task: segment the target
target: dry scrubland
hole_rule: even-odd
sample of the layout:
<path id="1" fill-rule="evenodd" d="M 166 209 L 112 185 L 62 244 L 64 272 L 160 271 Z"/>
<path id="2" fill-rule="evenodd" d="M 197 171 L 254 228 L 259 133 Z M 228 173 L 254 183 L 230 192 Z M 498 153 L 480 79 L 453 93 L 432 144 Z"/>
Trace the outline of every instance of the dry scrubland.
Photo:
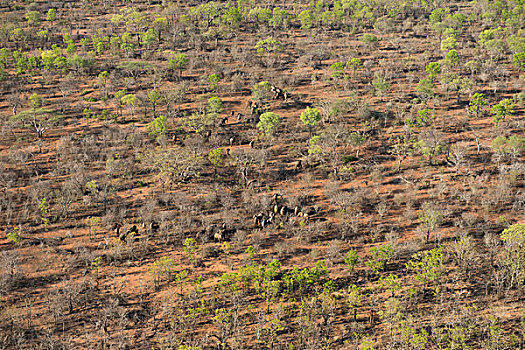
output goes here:
<path id="1" fill-rule="evenodd" d="M 525 5 L 521 0 L 475 1 L 257 1 L 25 1 L 0 1 L 0 349 L 523 349 L 525 345 L 525 163 Z"/>

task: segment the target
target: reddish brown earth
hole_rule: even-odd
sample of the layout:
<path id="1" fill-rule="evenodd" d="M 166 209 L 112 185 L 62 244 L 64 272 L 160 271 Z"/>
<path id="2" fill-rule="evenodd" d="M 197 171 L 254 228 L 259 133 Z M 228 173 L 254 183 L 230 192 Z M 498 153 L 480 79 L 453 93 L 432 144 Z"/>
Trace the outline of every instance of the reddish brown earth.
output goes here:
<path id="1" fill-rule="evenodd" d="M 242 14 L 239 28 L 231 27 L 218 16 L 209 25 L 193 12 L 202 2 L 61 2 L 54 21 L 44 20 L 51 3 L 41 1 L 30 3 L 0 1 L 0 46 L 9 49 L 0 90 L 0 349 L 523 349 L 525 344 L 524 269 L 513 280 L 512 263 L 525 258 L 523 244 L 514 250 L 501 237 L 503 230 L 525 224 L 524 75 L 513 62 L 513 37 L 524 47 L 525 13 L 514 1 L 504 2 L 517 15 L 502 14 L 493 2 L 456 2 L 428 5 L 363 2 L 374 19 L 360 23 L 357 4 L 343 1 L 345 25 L 329 25 L 319 20 L 311 29 L 303 28 L 297 15 L 310 7 L 307 2 L 203 2 L 201 6 L 238 7 Z M 18 50 L 29 60 L 57 43 L 60 57 L 71 58 L 61 37 L 69 32 L 80 56 L 92 60 L 84 69 L 27 68 L 19 72 L 12 52 Z M 458 64 L 445 68 L 445 54 L 428 16 L 439 6 L 468 17 L 457 29 Z M 265 109 L 283 118 L 274 135 L 264 135 L 249 117 L 254 85 L 263 81 L 290 93 L 289 100 L 264 98 Z M 61 116 L 41 137 L 16 119 L 31 111 L 29 97 L 35 93 L 43 98 L 47 116 Z M 440 251 L 435 279 L 424 284 L 415 270 L 408 267 L 418 252 Z M 253 17 L 255 7 L 287 9 L 291 16 L 288 26 L 276 28 Z M 156 17 L 168 18 L 168 26 L 150 48 L 137 44 L 135 34 L 147 32 Z M 155 89 L 162 97 L 155 114 L 168 117 L 163 136 L 150 135 L 153 112 L 146 95 Z M 273 222 L 263 228 L 254 224 L 253 215 L 272 211 L 275 202 L 309 215 L 276 215 Z M 428 62 L 443 62 L 430 99 L 416 89 L 419 81 L 427 77 Z M 323 117 L 311 130 L 321 140 L 312 147 L 308 128 L 299 117 L 307 107 L 317 108 Z M 113 24 L 112 16 L 132 6 L 143 19 L 137 25 Z M 121 36 L 131 30 L 134 48 L 130 58 L 122 48 L 110 50 L 109 37 Z M 364 66 L 355 73 L 345 68 L 346 78 L 334 78 L 332 64 L 360 58 Z M 515 106 L 498 126 L 491 115 L 492 107 L 508 97 Z M 268 37 L 281 42 L 282 53 L 259 55 L 254 46 Z M 479 33 L 500 26 L 506 30 L 494 34 L 502 50 L 482 45 Z M 135 80 L 119 65 L 132 61 L 152 63 Z M 455 91 L 446 91 L 446 73 L 467 80 L 458 100 Z M 121 89 L 140 98 L 133 112 L 113 97 Z M 409 127 L 407 121 L 427 107 L 435 119 L 424 125 Z M 478 118 L 468 104 L 475 92 L 485 94 L 487 102 Z M 187 54 L 188 62 L 181 77 L 167 65 L 179 53 Z M 212 118 L 206 102 L 214 95 L 221 99 L 224 109 Z M 399 169 L 394 147 L 405 135 L 407 151 Z M 120 239 L 113 229 L 118 222 L 124 232 L 135 224 L 139 233 Z M 216 170 L 207 156 L 217 147 L 225 153 Z M 338 3 L 321 1 L 314 13 L 336 11 Z M 508 145 L 498 151 L 494 139 L 518 140 L 513 153 Z M 361 299 L 354 315 L 350 286 L 358 286 Z M 188 91 L 169 107 L 165 97 L 185 87 Z M 359 257 L 353 272 L 345 262 L 345 256 L 353 250 Z M 24 17 L 32 10 L 41 14 L 43 21 L 33 26 Z M 97 75 L 109 71 L 107 101 Z M 384 266 L 374 269 L 378 249 L 388 250 Z M 104 51 L 95 55 L 92 36 L 104 38 Z M 432 165 L 424 149 L 434 140 L 437 144 Z M 210 73 L 221 76 L 216 92 L 207 84 Z M 218 122 L 233 111 L 245 115 L 240 121 L 230 117 L 223 127 Z M 480 71 L 472 76 L 465 63 L 476 60 Z M 377 43 L 363 42 L 364 33 L 376 34 Z M 383 77 L 389 85 L 381 92 L 377 77 Z M 394 293 L 387 286 L 387 278 L 397 281 Z M 99 220 L 90 236 L 89 218 Z M 86 107 L 99 117 L 85 119 Z M 270 270 L 276 259 L 281 266 L 273 275 Z M 41 30 L 47 30 L 48 40 L 38 39 Z M 303 283 L 293 269 L 303 269 Z M 89 191 L 89 183 L 97 185 L 97 193 Z M 397 16 L 387 16 L 390 9 L 398 9 Z M 19 27 L 27 39 L 17 39 Z M 213 237 L 223 227 L 222 240 Z M 247 169 L 247 183 L 243 180 L 242 167 Z M 183 176 L 190 165 L 196 172 Z M 194 127 L 192 115 L 203 128 Z M 285 283 L 295 275 L 291 288 Z M 81 38 L 89 39 L 82 49 Z"/>

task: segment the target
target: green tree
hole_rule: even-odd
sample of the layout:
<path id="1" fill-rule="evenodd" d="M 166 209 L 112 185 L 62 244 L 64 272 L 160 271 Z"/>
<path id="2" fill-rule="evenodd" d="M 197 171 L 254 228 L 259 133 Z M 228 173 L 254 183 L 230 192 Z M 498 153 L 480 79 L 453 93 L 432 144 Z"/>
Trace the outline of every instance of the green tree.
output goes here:
<path id="1" fill-rule="evenodd" d="M 249 19 L 255 22 L 259 25 L 260 24 L 268 24 L 272 18 L 272 10 L 268 8 L 254 7 L 248 12 L 248 19 Z"/>
<path id="2" fill-rule="evenodd" d="M 439 292 L 438 278 L 443 274 L 443 266 L 444 256 L 443 252 L 444 248 L 443 246 L 438 246 L 440 247 L 430 250 L 417 252 L 412 256 L 410 261 L 406 265 L 407 269 L 415 273 L 415 279 L 424 287 L 433 286 L 436 294 Z"/>
<path id="3" fill-rule="evenodd" d="M 278 115 L 276 113 L 270 112 L 266 112 L 261 115 L 257 124 L 258 129 L 267 135 L 273 135 L 279 126 L 281 122 L 282 118 Z"/>
<path id="4" fill-rule="evenodd" d="M 94 60 L 91 56 L 85 57 L 76 54 L 72 56 L 67 58 L 67 65 L 71 68 L 69 69 L 79 74 L 88 70 L 92 67 L 94 63 Z"/>
<path id="5" fill-rule="evenodd" d="M 311 29 L 314 25 L 316 20 L 316 16 L 315 15 L 312 11 L 308 10 L 303 10 L 305 11 L 300 12 L 297 16 L 301 24 L 301 28 L 304 29 Z"/>
<path id="6" fill-rule="evenodd" d="M 69 33 L 65 33 L 62 38 L 62 40 L 66 45 L 69 44 L 74 43 L 74 40 L 72 39 L 70 34 Z"/>
<path id="7" fill-rule="evenodd" d="M 219 341 L 220 345 L 220 349 L 228 349 L 227 340 L 232 336 L 233 332 L 233 322 L 234 324 L 233 316 L 231 311 L 225 308 L 219 308 L 215 310 L 215 314 L 212 320 L 217 329 L 217 333 L 216 335 Z"/>
<path id="8" fill-rule="evenodd" d="M 127 94 L 121 97 L 121 99 L 122 103 L 126 105 L 129 109 L 132 117 L 134 116 L 134 113 L 137 106 L 138 106 L 139 100 L 134 94 Z"/>
<path id="9" fill-rule="evenodd" d="M 307 107 L 306 110 L 301 113 L 300 118 L 304 125 L 308 126 L 310 135 L 310 138 L 312 135 L 312 131 L 313 127 L 315 127 L 321 119 L 321 113 L 315 108 L 313 108 Z"/>
<path id="10" fill-rule="evenodd" d="M 321 146 L 319 144 L 321 140 L 321 136 L 315 135 L 310 138 L 309 143 L 308 150 L 308 154 L 314 156 L 323 154 L 323 150 Z"/>
<path id="11" fill-rule="evenodd" d="M 371 258 L 364 263 L 370 269 L 372 273 L 377 274 L 380 272 L 385 270 L 387 262 L 394 256 L 394 250 L 391 244 L 388 244 L 370 248 Z"/>
<path id="12" fill-rule="evenodd" d="M 419 82 L 416 88 L 416 90 L 420 95 L 423 99 L 428 99 L 432 97 L 434 97 L 435 93 L 434 92 L 435 85 L 431 78 L 424 78 L 419 81 Z"/>
<path id="13" fill-rule="evenodd" d="M 437 77 L 441 72 L 441 64 L 438 62 L 432 62 L 428 64 L 426 68 L 426 71 L 429 75 L 429 79 L 430 79 L 434 82 L 437 78 Z"/>
<path id="14" fill-rule="evenodd" d="M 7 241 L 12 243 L 16 245 L 21 244 L 19 243 L 23 240 L 22 239 L 20 235 L 20 227 L 18 227 L 13 230 L 8 232 L 6 235 L 6 237 Z"/>
<path id="15" fill-rule="evenodd" d="M 390 90 L 391 85 L 390 84 L 386 79 L 384 75 L 376 73 L 375 72 L 374 77 L 372 84 L 376 91 L 376 95 L 379 96 L 383 96 L 386 92 Z"/>
<path id="16" fill-rule="evenodd" d="M 268 103 L 272 96 L 271 85 L 268 81 L 262 81 L 255 84 L 254 85 L 252 91 L 254 99 L 259 105 L 264 105 Z"/>
<path id="17" fill-rule="evenodd" d="M 519 52 L 513 55 L 513 65 L 520 71 L 525 71 L 525 52 Z"/>
<path id="18" fill-rule="evenodd" d="M 524 38 L 523 33 L 522 31 L 522 35 L 517 34 L 513 34 L 506 38 L 507 43 L 510 51 L 514 54 L 518 53 L 522 52 L 521 53 L 525 52 L 525 36 Z"/>
<path id="19" fill-rule="evenodd" d="M 162 34 L 168 27 L 168 23 L 166 18 L 164 17 L 160 17 L 159 15 L 153 22 L 153 26 L 156 31 L 158 35 L 158 40 L 160 43 L 162 35 Z"/>
<path id="20" fill-rule="evenodd" d="M 276 40 L 272 38 L 266 38 L 268 39 L 261 40 L 257 42 L 254 48 L 256 49 L 258 54 L 260 55 L 269 54 L 276 55 L 283 51 L 283 44 L 279 41 Z"/>
<path id="21" fill-rule="evenodd" d="M 53 69 L 55 60 L 59 55 L 59 53 L 55 50 L 45 50 L 40 53 L 42 67 L 47 70 L 49 70 Z"/>
<path id="22" fill-rule="evenodd" d="M 152 121 L 148 124 L 147 128 L 149 135 L 156 138 L 162 135 L 166 134 L 168 128 L 167 123 L 167 117 L 165 116 L 159 116 Z"/>
<path id="23" fill-rule="evenodd" d="M 243 18 L 242 14 L 238 7 L 237 7 L 232 6 L 225 9 L 221 18 L 221 21 L 225 24 L 232 30 L 237 29 L 239 26 Z"/>
<path id="24" fill-rule="evenodd" d="M 197 21 L 200 21 L 200 25 L 204 26 L 206 30 L 219 19 L 221 14 L 221 4 L 216 1 L 211 1 L 199 5 L 194 7 L 191 7 L 189 13 L 192 18 Z"/>
<path id="25" fill-rule="evenodd" d="M 91 216 L 90 217 L 86 219 L 86 222 L 89 227 L 89 239 L 92 240 L 96 234 L 96 231 L 98 226 L 100 222 L 100 218 L 101 217 Z"/>
<path id="26" fill-rule="evenodd" d="M 97 195 L 99 192 L 99 186 L 96 180 L 90 180 L 92 181 L 88 181 L 85 186 L 86 190 L 93 196 Z"/>
<path id="27" fill-rule="evenodd" d="M 441 51 L 445 51 L 452 50 L 457 48 L 457 42 L 455 38 L 451 36 L 442 40 L 441 43 L 440 47 Z"/>
<path id="28" fill-rule="evenodd" d="M 108 86 L 110 74 L 106 71 L 102 71 L 104 72 L 99 73 L 98 78 L 98 83 L 101 88 L 102 88 L 103 92 L 103 99 L 106 100 L 107 100 L 108 94 Z"/>
<path id="29" fill-rule="evenodd" d="M 131 33 L 127 32 L 123 33 L 120 39 L 120 47 L 119 45 L 120 50 L 126 51 L 127 57 L 131 57 L 133 54 L 135 47 L 135 46 L 132 42 L 132 38 Z M 113 43 L 115 45 L 117 44 L 117 40 L 115 39 L 114 38 Z"/>
<path id="30" fill-rule="evenodd" d="M 345 255 L 344 257 L 344 261 L 350 273 L 354 273 L 353 272 L 359 261 L 359 259 L 358 255 L 356 251 L 352 249 L 350 249 Z"/>
<path id="31" fill-rule="evenodd" d="M 361 69 L 362 69 L 363 65 L 361 59 L 357 58 L 351 58 L 346 64 L 346 68 L 348 68 L 352 70 L 352 75 L 355 79 L 356 72 Z"/>
<path id="32" fill-rule="evenodd" d="M 417 112 L 417 116 L 414 118 L 407 118 L 405 121 L 405 125 L 411 128 L 416 127 L 426 127 L 431 126 L 435 118 L 435 117 L 431 110 L 427 108 L 423 108 L 425 109 L 420 110 Z"/>
<path id="33" fill-rule="evenodd" d="M 395 297 L 395 293 L 401 289 L 401 283 L 398 276 L 394 274 L 390 274 L 386 277 L 380 277 L 380 282 L 381 286 L 391 293 L 391 297 Z"/>
<path id="34" fill-rule="evenodd" d="M 330 67 L 331 73 L 332 71 L 331 76 L 336 79 L 343 78 L 345 74 L 344 73 L 345 64 L 342 62 L 334 62 Z"/>
<path id="35" fill-rule="evenodd" d="M 208 113 L 216 116 L 217 114 L 222 112 L 224 109 L 222 101 L 219 97 L 215 96 L 209 98 L 207 103 L 208 105 L 208 110 L 207 108 Z"/>
<path id="36" fill-rule="evenodd" d="M 121 99 L 127 94 L 127 90 L 123 89 L 118 91 L 114 94 L 114 99 L 117 101 L 118 107 L 117 106 L 118 111 L 118 115 L 121 116 L 122 112 L 122 106 L 124 103 L 125 102 Z"/>
<path id="37" fill-rule="evenodd" d="M 353 284 L 348 287 L 346 297 L 346 301 L 351 309 L 353 314 L 353 319 L 355 323 L 357 320 L 357 311 L 359 307 L 360 306 L 361 306 L 363 302 L 364 296 L 360 287 L 358 287 L 354 284 Z"/>
<path id="38" fill-rule="evenodd" d="M 7 79 L 8 77 L 8 73 L 5 69 L 5 65 L 1 63 L 0 64 L 0 81 L 3 81 Z"/>
<path id="39" fill-rule="evenodd" d="M 197 248 L 197 244 L 194 238 L 186 238 L 183 244 L 184 248 L 183 249 L 187 256 L 189 261 L 194 265 L 196 265 L 198 261 L 196 254 Z"/>
<path id="40" fill-rule="evenodd" d="M 366 33 L 361 37 L 361 41 L 365 43 L 370 44 L 376 43 L 378 42 L 378 38 L 374 34 Z"/>
<path id="41" fill-rule="evenodd" d="M 46 20 L 51 22 L 55 20 L 56 18 L 56 9 L 50 8 L 47 12 L 46 16 Z"/>
<path id="42" fill-rule="evenodd" d="M 506 117 L 514 113 L 514 110 L 515 106 L 512 100 L 513 99 L 503 99 L 497 104 L 493 106 L 491 110 L 491 114 L 493 114 L 493 120 L 496 125 L 498 125 L 503 121 L 504 121 Z"/>
<path id="43" fill-rule="evenodd" d="M 459 62 L 459 56 L 456 50 L 454 48 L 447 53 L 443 62 L 446 67 L 451 68 L 455 67 Z"/>
<path id="44" fill-rule="evenodd" d="M 479 118 L 481 111 L 482 107 L 487 105 L 487 101 L 486 96 L 482 93 L 475 93 L 471 98 L 469 104 L 469 105 L 474 111 L 477 117 Z"/>
<path id="45" fill-rule="evenodd" d="M 66 53 L 69 58 L 77 52 L 77 48 L 75 44 L 73 43 L 68 43 L 66 49 Z"/>
<path id="46" fill-rule="evenodd" d="M 223 165 L 225 161 L 226 157 L 226 155 L 223 149 L 219 147 L 210 151 L 208 155 L 208 159 L 213 166 L 214 168 L 214 175 L 217 176 L 217 168 Z"/>
<path id="47" fill-rule="evenodd" d="M 29 25 L 32 26 L 36 26 L 40 24 L 41 20 L 41 16 L 40 12 L 36 11 L 30 11 L 25 14 L 26 21 L 27 20 Z"/>
<path id="48" fill-rule="evenodd" d="M 95 117 L 96 115 L 92 113 L 92 109 L 88 107 L 85 107 L 83 111 L 84 117 L 86 121 L 86 123 L 89 127 L 89 121 L 90 119 Z"/>
<path id="49" fill-rule="evenodd" d="M 140 35 L 141 39 L 141 44 L 145 46 L 145 47 L 149 49 L 158 39 L 159 34 L 157 30 L 152 28 L 150 28 Z"/>
<path id="50" fill-rule="evenodd" d="M 177 54 L 174 59 L 171 59 L 168 63 L 168 65 L 169 69 L 174 70 L 178 70 L 179 72 L 179 78 L 183 77 L 182 76 L 182 73 L 187 66 L 189 61 L 187 55 L 182 53 L 181 54 Z"/>
<path id="51" fill-rule="evenodd" d="M 91 263 L 91 268 L 95 275 L 95 278 L 97 287 L 98 287 L 99 281 L 99 276 L 100 268 L 102 267 L 103 263 L 102 257 L 100 256 L 96 256 Z"/>
<path id="52" fill-rule="evenodd" d="M 501 54 L 504 50 L 505 44 L 502 38 L 505 36 L 506 29 L 500 27 L 496 28 L 491 28 L 480 32 L 479 37 L 479 45 L 487 52 L 492 56 L 497 56 Z"/>
<path id="53" fill-rule="evenodd" d="M 162 97 L 159 92 L 155 89 L 152 89 L 148 94 L 148 99 L 150 102 L 152 106 L 153 116 L 153 118 L 156 118 L 156 112 L 159 101 L 161 101 Z"/>
<path id="54" fill-rule="evenodd" d="M 219 75 L 215 74 L 210 74 L 207 79 L 209 84 L 209 86 L 212 91 L 216 91 L 219 83 L 221 79 Z"/>
<path id="55" fill-rule="evenodd" d="M 505 249 L 503 259 L 503 261 L 508 270 L 510 275 L 510 288 L 521 285 L 525 282 L 525 224 L 513 224 L 501 233 L 501 239 L 503 240 Z"/>
<path id="56" fill-rule="evenodd" d="M 0 51 L 0 64 L 4 65 L 4 66 L 8 64 L 8 61 L 12 55 L 9 49 L 5 48 L 1 48 Z"/>
<path id="57" fill-rule="evenodd" d="M 131 33 L 138 34 L 141 29 L 147 27 L 148 23 L 148 16 L 146 12 L 140 11 L 135 7 L 128 6 L 120 9 L 118 14 L 112 15 L 111 22 L 117 25 L 124 25 L 126 31 Z"/>
<path id="58" fill-rule="evenodd" d="M 165 256 L 164 256 L 154 261 L 153 265 L 149 268 L 149 272 L 152 276 L 155 287 L 157 287 L 164 278 L 168 282 L 172 280 L 173 271 L 175 264 L 174 260 Z"/>
<path id="59" fill-rule="evenodd" d="M 433 10 L 429 16 L 429 21 L 433 30 L 439 34 L 439 39 L 441 42 L 441 36 L 446 27 L 446 25 L 444 22 L 445 19 L 450 10 L 447 8 L 438 8 Z"/>
<path id="60" fill-rule="evenodd" d="M 273 8 L 272 15 L 269 21 L 269 24 L 275 28 L 287 29 L 288 26 L 290 21 L 291 16 L 289 12 L 278 7 L 274 7 L 276 8 Z"/>
<path id="61" fill-rule="evenodd" d="M 49 109 L 43 108 L 44 100 L 40 95 L 34 93 L 29 98 L 30 109 L 13 116 L 10 120 L 16 123 L 21 123 L 25 127 L 32 128 L 40 139 L 41 139 L 46 131 L 47 131 L 58 122 L 59 118 L 52 115 L 52 111 Z"/>
<path id="62" fill-rule="evenodd" d="M 187 269 L 184 269 L 176 274 L 175 277 L 176 282 L 179 283 L 180 289 L 179 294 L 182 298 L 184 296 L 184 292 L 183 288 L 185 280 L 186 280 L 189 273 Z"/>

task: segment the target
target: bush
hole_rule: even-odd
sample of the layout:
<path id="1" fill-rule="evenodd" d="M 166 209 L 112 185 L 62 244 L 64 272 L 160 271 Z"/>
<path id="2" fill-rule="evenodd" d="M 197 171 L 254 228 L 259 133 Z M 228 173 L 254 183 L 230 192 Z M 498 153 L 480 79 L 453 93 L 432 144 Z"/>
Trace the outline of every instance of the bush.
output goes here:
<path id="1" fill-rule="evenodd" d="M 361 40 L 362 42 L 367 43 L 374 43 L 378 42 L 378 37 L 372 34 L 366 33 L 362 36 Z"/>
<path id="2" fill-rule="evenodd" d="M 18 245 L 21 241 L 22 240 L 19 234 L 20 232 L 19 228 L 17 228 L 12 231 L 8 232 L 6 236 L 7 240 L 12 243 Z"/>

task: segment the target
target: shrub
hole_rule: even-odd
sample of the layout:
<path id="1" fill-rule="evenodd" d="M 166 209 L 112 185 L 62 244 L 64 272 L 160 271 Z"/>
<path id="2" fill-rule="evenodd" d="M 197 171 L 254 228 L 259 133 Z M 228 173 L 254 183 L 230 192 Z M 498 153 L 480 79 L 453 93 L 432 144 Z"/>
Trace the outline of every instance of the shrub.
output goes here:
<path id="1" fill-rule="evenodd" d="M 15 228 L 14 230 L 7 233 L 6 237 L 8 241 L 16 245 L 18 245 L 21 241 L 22 240 L 20 236 L 20 230 L 19 228 Z"/>
<path id="2" fill-rule="evenodd" d="M 365 43 L 374 43 L 378 42 L 378 40 L 377 36 L 374 35 L 369 33 L 365 33 L 361 38 L 361 41 Z"/>

